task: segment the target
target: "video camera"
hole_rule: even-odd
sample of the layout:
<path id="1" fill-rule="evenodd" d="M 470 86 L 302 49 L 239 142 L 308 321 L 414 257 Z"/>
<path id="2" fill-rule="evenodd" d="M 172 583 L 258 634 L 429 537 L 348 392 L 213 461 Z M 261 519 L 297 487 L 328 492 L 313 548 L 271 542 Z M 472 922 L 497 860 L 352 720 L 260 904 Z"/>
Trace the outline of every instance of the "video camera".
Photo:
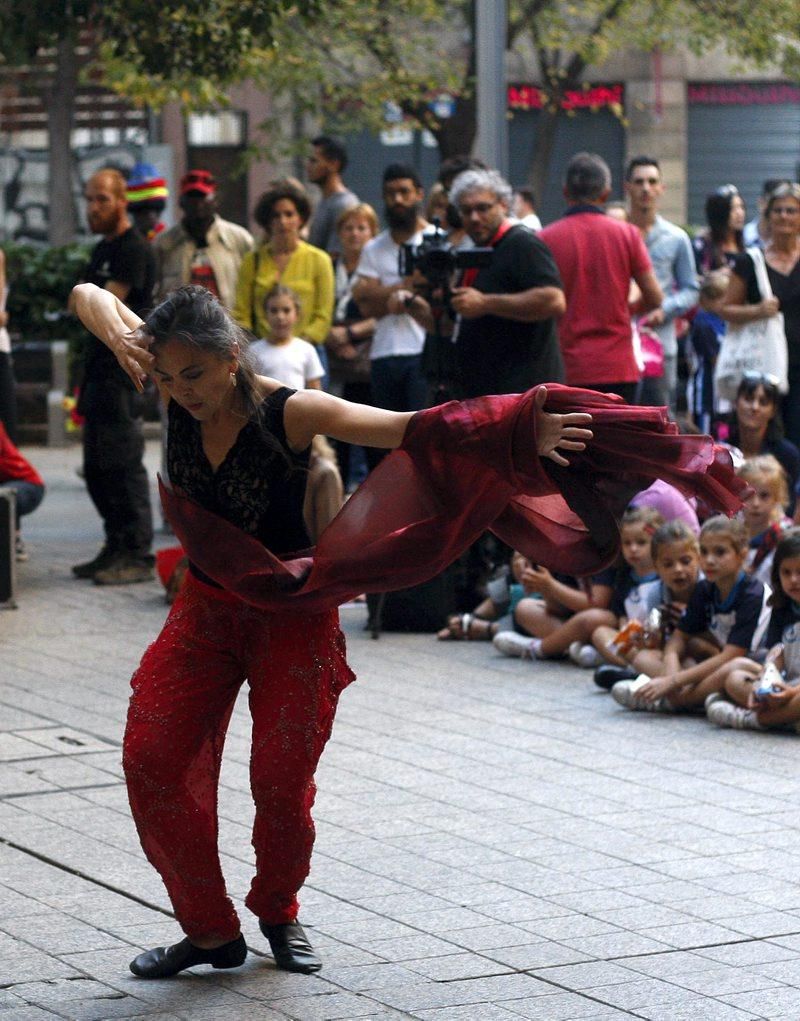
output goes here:
<path id="1" fill-rule="evenodd" d="M 399 272 L 402 277 L 409 277 L 416 269 L 423 276 L 431 292 L 442 291 L 442 304 L 448 307 L 451 294 L 452 277 L 456 271 L 473 268 L 478 269 L 490 265 L 494 251 L 491 247 L 457 250 L 448 242 L 446 232 L 441 228 L 439 218 L 433 218 L 434 231 L 424 234 L 421 242 L 417 245 L 405 244 L 400 247 L 398 260 Z"/>

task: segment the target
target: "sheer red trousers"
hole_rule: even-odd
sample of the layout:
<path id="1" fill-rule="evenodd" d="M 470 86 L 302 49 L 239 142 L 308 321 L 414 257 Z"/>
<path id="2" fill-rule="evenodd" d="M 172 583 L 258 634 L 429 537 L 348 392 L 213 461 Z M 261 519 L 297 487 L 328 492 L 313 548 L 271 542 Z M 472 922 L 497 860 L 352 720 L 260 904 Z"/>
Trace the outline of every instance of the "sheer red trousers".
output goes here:
<path id="1" fill-rule="evenodd" d="M 345 660 L 345 650 L 336 610 L 322 613 L 273 612 L 251 607 L 234 596 L 201 583 L 189 576 L 154 644 L 147 651 L 133 678 L 123 757 L 130 803 L 144 851 L 163 879 L 179 922 L 189 938 L 234 939 L 241 929 L 238 916 L 226 889 L 218 853 L 217 793 L 223 744 L 234 701 L 243 682 L 247 679 L 252 720 L 251 787 L 256 808 L 253 838 L 257 869 L 245 904 L 269 925 L 294 920 L 298 910 L 297 893 L 308 874 L 315 832 L 311 814 L 315 793 L 314 772 L 331 730 L 339 693 L 354 677 Z"/>

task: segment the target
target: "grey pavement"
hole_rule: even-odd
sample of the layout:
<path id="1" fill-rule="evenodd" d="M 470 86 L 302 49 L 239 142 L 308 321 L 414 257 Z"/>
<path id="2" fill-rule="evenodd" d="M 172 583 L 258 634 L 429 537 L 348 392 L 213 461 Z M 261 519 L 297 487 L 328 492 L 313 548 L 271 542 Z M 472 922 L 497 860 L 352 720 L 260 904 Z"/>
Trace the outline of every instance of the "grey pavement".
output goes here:
<path id="1" fill-rule="evenodd" d="M 136 980 L 126 965 L 140 949 L 181 938 L 160 881 L 143 857 L 129 816 L 119 760 L 129 675 L 166 614 L 156 583 L 108 590 L 69 578 L 69 564 L 92 556 L 100 544 L 99 523 L 76 473 L 78 450 L 64 451 L 28 450 L 51 486 L 45 502 L 24 528 L 32 559 L 20 569 L 19 609 L 0 611 L 0 1021 L 137 1018 L 250 1021 L 419 1018 L 431 1021 L 610 1021 L 621 1018 L 680 1021 L 800 1019 L 800 935 L 798 742 L 793 736 L 717 731 L 701 718 L 628 713 L 593 687 L 590 674 L 572 666 L 503 660 L 486 644 L 437 643 L 432 636 L 365 635 L 363 607 L 343 608 L 343 624 L 358 681 L 347 690 L 318 775 L 317 844 L 301 917 L 324 958 L 324 970 L 314 978 L 276 972 L 253 917 L 243 911 L 244 932 L 253 951 L 244 968 L 226 973 L 200 969 L 163 982 Z M 231 894 L 240 905 L 251 875 L 248 715 L 240 703 L 232 721 L 222 776 L 220 841 Z"/>

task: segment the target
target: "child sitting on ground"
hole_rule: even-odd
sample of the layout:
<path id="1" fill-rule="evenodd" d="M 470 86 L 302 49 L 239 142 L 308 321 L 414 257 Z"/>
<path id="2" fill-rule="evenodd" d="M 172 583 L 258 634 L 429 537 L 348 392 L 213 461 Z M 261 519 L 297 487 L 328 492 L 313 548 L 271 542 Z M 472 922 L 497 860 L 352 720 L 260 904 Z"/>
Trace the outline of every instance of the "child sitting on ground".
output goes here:
<path id="1" fill-rule="evenodd" d="M 710 694 L 706 700 L 706 711 L 709 720 L 717 726 L 758 730 L 787 726 L 800 729 L 800 529 L 795 528 L 787 532 L 779 542 L 775 551 L 772 572 L 771 616 L 766 641 L 769 652 L 763 665 L 751 659 L 740 659 L 731 663 L 723 684 L 724 694 Z"/>
<path id="2" fill-rule="evenodd" d="M 453 614 L 448 619 L 447 625 L 437 633 L 438 640 L 481 640 L 490 641 L 498 631 L 514 627 L 514 610 L 522 597 L 533 589 L 527 588 L 523 578 L 524 574 L 531 566 L 530 561 L 519 552 L 514 551 L 510 562 L 510 577 L 506 575 L 491 580 L 486 586 L 487 596 L 471 613 Z"/>
<path id="3" fill-rule="evenodd" d="M 708 694 L 720 690 L 729 662 L 757 649 L 764 636 L 769 617 L 767 602 L 769 591 L 758 579 L 748 576 L 744 569 L 748 551 L 747 533 L 743 521 L 718 515 L 705 521 L 700 534 L 700 564 L 706 578 L 698 582 L 676 629 L 664 648 L 663 672 L 656 676 L 619 681 L 611 688 L 614 699 L 626 708 L 649 711 L 668 711 L 701 708 Z M 710 639 L 717 652 L 695 663 L 697 651 L 691 644 L 696 637 Z"/>
<path id="4" fill-rule="evenodd" d="M 270 334 L 268 338 L 255 341 L 248 347 L 248 356 L 257 373 L 269 376 L 296 390 L 309 389 L 320 389 L 324 370 L 314 345 L 293 335 L 301 309 L 300 300 L 295 292 L 285 285 L 275 284 L 265 296 L 264 303 Z"/>
<path id="5" fill-rule="evenodd" d="M 606 573 L 593 579 L 589 605 L 584 608 L 574 599 L 568 619 L 554 617 L 542 607 L 541 601 L 526 598 L 520 601 L 515 614 L 515 622 L 526 635 L 508 631 L 498 633 L 494 639 L 494 646 L 505 655 L 539 659 L 555 657 L 568 653 L 574 662 L 587 668 L 597 666 L 601 656 L 591 644 L 591 635 L 600 626 L 616 627 L 620 615 L 631 616 L 639 612 L 641 597 L 638 586 L 657 579 L 652 567 L 650 548 L 652 534 L 663 521 L 660 514 L 649 507 L 627 508 L 621 526 L 622 567 L 615 575 Z"/>
<path id="6" fill-rule="evenodd" d="M 759 455 L 745 461 L 736 473 L 748 482 L 754 491 L 747 500 L 741 513 L 748 532 L 750 549 L 746 566 L 747 571 L 766 585 L 770 583 L 773 554 L 782 534 L 792 526 L 792 520 L 784 514 L 789 498 L 785 470 L 773 455 Z"/>
<path id="7" fill-rule="evenodd" d="M 618 633 L 615 629 L 604 626 L 596 629 L 592 636 L 593 644 L 607 661 L 596 669 L 594 678 L 599 687 L 609 690 L 618 680 L 633 679 L 642 673 L 657 677 L 664 669 L 664 644 L 672 634 L 686 607 L 697 583 L 699 574 L 699 549 L 697 535 L 685 521 L 678 519 L 663 523 L 653 535 L 651 545 L 652 561 L 659 580 L 644 586 L 643 599 L 646 622 L 642 630 L 633 636 L 627 648 L 617 651 L 616 655 L 610 649 Z M 658 611 L 659 619 L 655 636 L 651 631 L 650 620 L 653 611 Z"/>

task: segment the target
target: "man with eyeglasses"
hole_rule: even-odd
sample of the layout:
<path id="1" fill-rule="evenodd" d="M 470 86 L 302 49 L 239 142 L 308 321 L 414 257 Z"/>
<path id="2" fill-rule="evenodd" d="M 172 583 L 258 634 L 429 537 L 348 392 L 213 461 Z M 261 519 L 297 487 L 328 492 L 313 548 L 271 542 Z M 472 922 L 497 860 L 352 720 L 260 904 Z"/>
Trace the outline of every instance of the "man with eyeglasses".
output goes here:
<path id="1" fill-rule="evenodd" d="M 451 184 L 450 197 L 474 246 L 494 249 L 490 263 L 478 269 L 465 269 L 453 290 L 451 305 L 456 318 L 453 331 L 459 397 L 468 398 L 494 394 L 522 392 L 542 382 L 563 381 L 563 369 L 554 321 L 566 308 L 561 281 L 551 254 L 534 233 L 508 216 L 513 193 L 510 184 L 495 170 L 473 168 L 460 173 Z M 410 313 L 431 330 L 431 308 L 418 296 L 409 303 Z"/>
<path id="2" fill-rule="evenodd" d="M 567 310 L 559 325 L 559 339 L 564 360 L 567 384 L 618 394 L 630 403 L 636 399 L 640 374 L 634 351 L 631 317 L 662 306 L 663 295 L 652 269 L 650 258 L 639 231 L 632 225 L 606 216 L 604 207 L 611 190 L 611 173 L 605 161 L 597 155 L 584 152 L 575 155 L 568 164 L 564 181 L 564 194 L 569 206 L 563 218 L 544 228 L 537 236 L 551 249 L 565 286 Z M 629 302 L 630 280 L 636 281 L 641 297 Z"/>
<path id="3" fill-rule="evenodd" d="M 678 349 L 675 320 L 698 304 L 699 288 L 691 243 L 686 232 L 660 215 L 657 210 L 664 188 L 658 159 L 643 155 L 632 158 L 627 167 L 625 187 L 629 204 L 629 222 L 639 229 L 648 251 L 656 278 L 664 295 L 663 304 L 642 316 L 641 323 L 655 333 L 663 349 L 664 365 L 662 375 L 643 378 L 638 400 L 640 404 L 655 406 L 668 405 L 674 412 L 677 384 L 677 361 Z"/>

